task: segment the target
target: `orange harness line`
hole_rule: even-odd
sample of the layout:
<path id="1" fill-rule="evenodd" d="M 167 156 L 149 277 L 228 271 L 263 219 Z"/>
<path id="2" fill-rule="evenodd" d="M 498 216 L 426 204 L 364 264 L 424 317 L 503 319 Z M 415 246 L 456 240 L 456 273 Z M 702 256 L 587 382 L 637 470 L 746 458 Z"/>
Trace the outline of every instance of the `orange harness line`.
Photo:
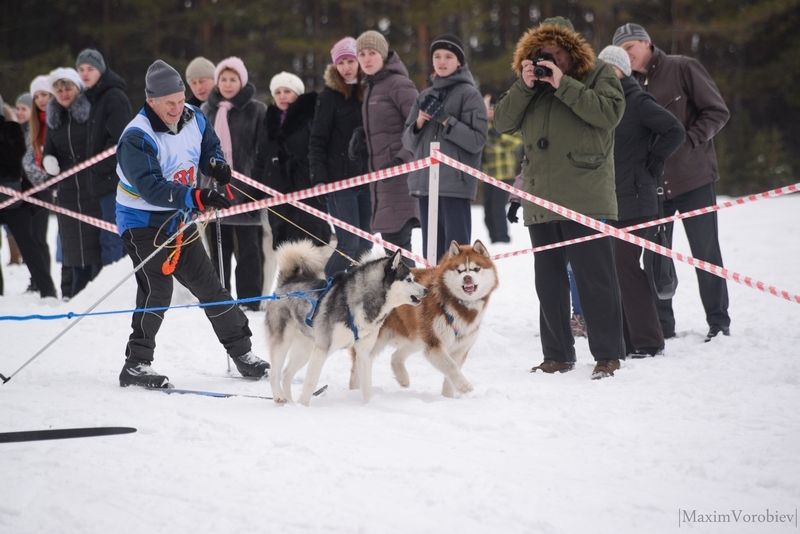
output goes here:
<path id="1" fill-rule="evenodd" d="M 183 229 L 184 225 L 182 221 L 179 226 L 174 249 L 163 263 L 162 266 L 162 274 L 168 276 L 173 274 L 180 258 L 184 235 Z"/>

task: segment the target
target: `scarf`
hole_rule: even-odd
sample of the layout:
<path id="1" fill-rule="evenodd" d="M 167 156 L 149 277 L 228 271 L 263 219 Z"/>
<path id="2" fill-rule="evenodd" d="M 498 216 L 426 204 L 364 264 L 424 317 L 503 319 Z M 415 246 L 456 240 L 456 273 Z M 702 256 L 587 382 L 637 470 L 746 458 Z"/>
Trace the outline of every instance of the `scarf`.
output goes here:
<path id="1" fill-rule="evenodd" d="M 232 142 L 228 119 L 228 112 L 233 106 L 230 101 L 224 100 L 219 103 L 214 125 L 214 129 L 219 138 L 222 151 L 226 161 L 233 169 Z"/>
<path id="2" fill-rule="evenodd" d="M 38 167 L 42 168 L 43 148 L 45 146 L 47 126 L 46 125 L 46 111 L 38 110 L 39 127 L 38 138 L 38 145 L 34 153 L 36 163 Z"/>

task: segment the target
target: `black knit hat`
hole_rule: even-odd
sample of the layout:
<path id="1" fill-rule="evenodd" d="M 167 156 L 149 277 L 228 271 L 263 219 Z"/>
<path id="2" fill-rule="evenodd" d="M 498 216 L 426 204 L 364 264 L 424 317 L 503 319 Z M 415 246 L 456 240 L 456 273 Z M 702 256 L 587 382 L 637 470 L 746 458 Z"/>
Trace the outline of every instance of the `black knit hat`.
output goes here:
<path id="1" fill-rule="evenodd" d="M 464 48 L 460 39 L 454 35 L 450 34 L 443 34 L 433 39 L 430 48 L 431 55 L 438 49 L 444 49 L 449 51 L 456 55 L 456 56 L 461 66 L 466 65 Z"/>

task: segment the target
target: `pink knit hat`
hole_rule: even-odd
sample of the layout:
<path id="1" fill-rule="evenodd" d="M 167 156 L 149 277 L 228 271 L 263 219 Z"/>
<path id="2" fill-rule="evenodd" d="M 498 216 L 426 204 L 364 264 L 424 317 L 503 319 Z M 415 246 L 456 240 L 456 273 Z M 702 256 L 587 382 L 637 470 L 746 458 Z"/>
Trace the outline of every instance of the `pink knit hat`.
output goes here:
<path id="1" fill-rule="evenodd" d="M 356 41 L 353 37 L 348 36 L 335 43 L 331 50 L 331 57 L 335 65 L 342 59 L 348 57 L 357 58 Z"/>
<path id="2" fill-rule="evenodd" d="M 244 88 L 248 81 L 248 72 L 242 60 L 237 57 L 233 56 L 220 61 L 216 66 L 214 76 L 215 84 L 218 84 L 220 75 L 223 70 L 229 69 L 237 73 Z"/>

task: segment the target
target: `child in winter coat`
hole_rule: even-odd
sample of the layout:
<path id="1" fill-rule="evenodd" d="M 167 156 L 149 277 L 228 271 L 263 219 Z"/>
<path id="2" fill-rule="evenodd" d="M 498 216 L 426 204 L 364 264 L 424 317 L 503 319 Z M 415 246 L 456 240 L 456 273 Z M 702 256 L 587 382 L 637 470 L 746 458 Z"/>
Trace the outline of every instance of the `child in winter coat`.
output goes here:
<path id="1" fill-rule="evenodd" d="M 480 169 L 482 152 L 487 138 L 487 114 L 483 99 L 466 64 L 463 45 L 456 36 L 445 34 L 434 39 L 430 47 L 434 72 L 431 86 L 419 95 L 407 118 L 403 138 L 403 146 L 413 153 L 415 161 L 430 155 L 430 142 L 440 142 L 440 152 L 474 168 Z M 470 205 L 476 194 L 477 184 L 474 177 L 446 165 L 440 165 L 436 258 L 428 258 L 437 261 L 445 254 L 452 240 L 464 245 L 471 242 L 471 218 Z M 427 252 L 428 228 L 428 168 L 410 174 L 408 180 L 410 194 L 418 198 L 422 223 L 423 249 Z"/>

